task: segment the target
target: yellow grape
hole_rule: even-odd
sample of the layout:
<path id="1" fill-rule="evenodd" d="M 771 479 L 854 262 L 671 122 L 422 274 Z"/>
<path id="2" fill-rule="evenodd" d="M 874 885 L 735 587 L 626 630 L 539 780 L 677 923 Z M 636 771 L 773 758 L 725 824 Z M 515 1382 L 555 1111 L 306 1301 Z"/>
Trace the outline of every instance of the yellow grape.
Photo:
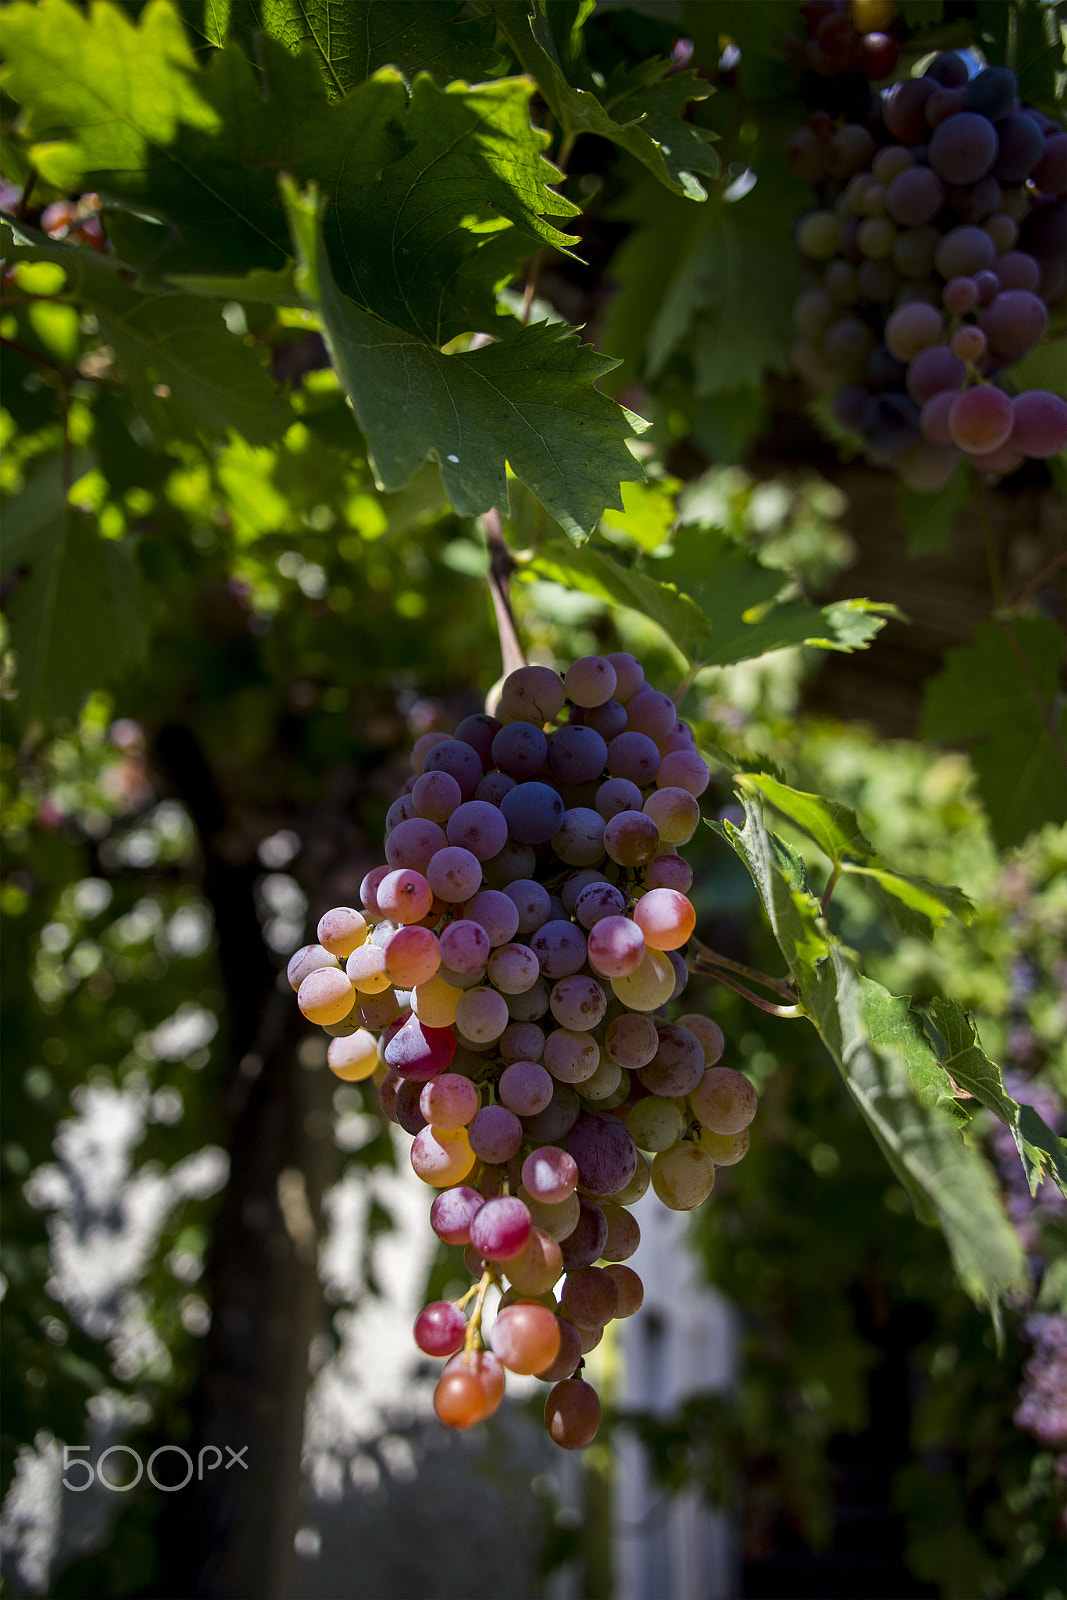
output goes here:
<path id="1" fill-rule="evenodd" d="M 715 1183 L 715 1165 L 711 1156 L 697 1145 L 685 1140 L 679 1140 L 676 1144 L 655 1156 L 652 1165 L 652 1185 L 659 1199 L 672 1210 L 683 1211 L 691 1210 L 703 1203 L 711 1193 Z"/>
<path id="2" fill-rule="evenodd" d="M 648 948 L 640 965 L 631 975 L 610 979 L 612 989 L 619 1000 L 630 1009 L 641 1012 L 651 1012 L 668 1001 L 674 990 L 676 979 L 675 969 L 664 952 Z"/>
<path id="3" fill-rule="evenodd" d="M 308 1021 L 319 1024 L 335 1024 L 341 1022 L 353 1008 L 355 997 L 353 985 L 347 975 L 338 968 L 320 967 L 309 973 L 301 982 L 297 997 L 299 1008 Z"/>
<path id="4" fill-rule="evenodd" d="M 358 1082 L 370 1077 L 379 1065 L 377 1042 L 373 1035 L 360 1027 L 356 1032 L 346 1037 L 339 1037 L 332 1040 L 327 1052 L 327 1063 L 337 1077 L 347 1082 Z"/>

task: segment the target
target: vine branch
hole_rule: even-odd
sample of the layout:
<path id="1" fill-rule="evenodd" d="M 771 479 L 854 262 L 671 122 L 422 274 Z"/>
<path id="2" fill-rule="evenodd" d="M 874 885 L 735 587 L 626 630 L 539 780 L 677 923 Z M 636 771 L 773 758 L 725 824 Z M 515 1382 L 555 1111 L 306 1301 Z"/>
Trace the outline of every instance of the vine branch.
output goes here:
<path id="1" fill-rule="evenodd" d="M 482 520 L 489 556 L 489 569 L 487 577 L 493 601 L 500 643 L 504 677 L 527 664 L 518 633 L 510 598 L 510 579 L 515 563 L 503 537 L 501 515 L 495 507 L 484 514 Z"/>
<path id="2" fill-rule="evenodd" d="M 723 970 L 748 979 L 792 1002 L 796 999 L 793 983 L 787 979 L 777 979 L 713 951 L 696 938 L 691 938 L 689 942 L 692 949 L 687 963 L 691 971 L 717 976 Z"/>

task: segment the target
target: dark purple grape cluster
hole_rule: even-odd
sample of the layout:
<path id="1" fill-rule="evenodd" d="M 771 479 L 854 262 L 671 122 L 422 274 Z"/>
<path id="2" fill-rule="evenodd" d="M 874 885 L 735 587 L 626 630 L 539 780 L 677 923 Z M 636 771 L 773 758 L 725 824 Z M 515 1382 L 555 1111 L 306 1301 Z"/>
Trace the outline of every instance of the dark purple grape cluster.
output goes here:
<path id="1" fill-rule="evenodd" d="M 904 79 L 866 98 L 866 114 L 849 121 L 817 109 L 786 146 L 793 174 L 818 188 L 820 204 L 799 218 L 794 236 L 805 277 L 793 312 L 799 337 L 792 350 L 793 367 L 814 390 L 831 395 L 836 423 L 859 437 L 871 462 L 894 469 L 909 487 L 930 493 L 945 486 L 964 456 L 985 473 L 1010 474 L 1028 458 L 1047 458 L 1067 448 L 1067 403 L 1043 389 L 1010 394 L 1009 369 L 1040 342 L 1067 286 L 1067 132 L 1037 109 L 1020 105 L 1014 73 L 989 66 L 972 77 L 964 55 L 947 51 L 933 58 L 922 77 Z M 818 5 L 814 41 L 835 21 L 848 21 L 847 7 Z"/>
<path id="2" fill-rule="evenodd" d="M 412 1136 L 411 1163 L 419 1178 L 438 1190 L 429 1218 L 440 1239 L 464 1247 L 474 1283 L 457 1303 L 434 1302 L 416 1319 L 415 1342 L 428 1355 L 451 1358 L 434 1394 L 437 1414 L 449 1427 L 466 1428 L 493 1413 L 503 1396 L 505 1368 L 551 1382 L 545 1426 L 560 1446 L 581 1449 L 596 1433 L 600 1402 L 577 1370 L 610 1321 L 636 1312 L 644 1298 L 640 1278 L 624 1262 L 636 1251 L 641 1231 L 629 1208 L 650 1187 L 670 1209 L 691 1210 L 711 1193 L 717 1169 L 744 1157 L 757 1098 L 748 1078 L 718 1063 L 725 1041 L 715 1022 L 692 1012 L 667 1019 L 689 976 L 682 951 L 693 931 L 692 870 L 676 849 L 694 836 L 709 773 L 670 697 L 650 688 L 636 659 L 624 652 L 581 658 L 562 675 L 544 666 L 524 667 L 506 677 L 493 713 L 465 718 L 454 735 L 424 734 L 413 748 L 411 777 L 387 814 L 386 863 L 366 874 L 359 908 L 338 906 L 321 917 L 317 940 L 294 954 L 287 972 L 303 1014 L 329 1033 L 328 1064 L 346 1082 L 375 1078 L 384 1115 Z M 487 1349 L 481 1334 L 482 1302 L 492 1283 L 504 1290 Z"/>

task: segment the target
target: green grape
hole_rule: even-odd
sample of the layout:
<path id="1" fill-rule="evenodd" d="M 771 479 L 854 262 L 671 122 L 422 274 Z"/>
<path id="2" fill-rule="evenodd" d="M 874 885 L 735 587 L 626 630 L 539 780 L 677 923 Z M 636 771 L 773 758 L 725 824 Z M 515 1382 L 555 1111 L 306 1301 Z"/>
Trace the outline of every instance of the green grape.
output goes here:
<path id="1" fill-rule="evenodd" d="M 680 1140 L 668 1149 L 656 1155 L 652 1164 L 652 1186 L 660 1200 L 672 1210 L 687 1211 L 701 1205 L 711 1193 L 715 1183 L 715 1165 L 711 1156 L 696 1144 L 685 1140 Z"/>

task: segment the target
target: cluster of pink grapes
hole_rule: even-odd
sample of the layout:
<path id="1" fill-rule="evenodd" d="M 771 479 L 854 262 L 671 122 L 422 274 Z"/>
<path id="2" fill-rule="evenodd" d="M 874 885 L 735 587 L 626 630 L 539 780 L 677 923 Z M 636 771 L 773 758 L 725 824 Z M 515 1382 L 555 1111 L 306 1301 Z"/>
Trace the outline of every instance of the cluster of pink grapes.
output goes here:
<path id="1" fill-rule="evenodd" d="M 813 389 L 831 395 L 836 422 L 859 437 L 871 462 L 893 468 L 909 487 L 930 493 L 946 486 L 964 457 L 985 473 L 1007 475 L 1029 458 L 1048 458 L 1067 448 L 1067 402 L 1039 388 L 1015 393 L 1011 369 L 1041 341 L 1067 284 L 1067 132 L 1038 109 L 1020 106 L 1016 76 L 1004 67 L 987 67 L 971 77 L 965 56 L 950 50 L 933 57 L 922 76 L 906 78 L 879 92 L 864 93 L 865 113 L 850 120 L 819 108 L 788 141 L 787 157 L 793 173 L 819 190 L 819 204 L 800 218 L 794 234 L 805 277 L 793 311 L 798 337 L 792 351 L 793 367 Z M 842 8 L 818 0 L 802 8 L 816 39 L 836 25 Z"/>
<path id="2" fill-rule="evenodd" d="M 694 1013 L 666 1019 L 688 980 L 682 951 L 694 929 L 690 867 L 677 852 L 696 832 L 708 771 L 670 697 L 651 688 L 632 654 L 580 658 L 562 675 L 544 666 L 522 667 L 504 679 L 495 713 L 468 716 L 453 735 L 426 733 L 414 745 L 411 776 L 387 815 L 386 860 L 361 883 L 361 908 L 335 907 L 318 923 L 318 942 L 295 953 L 287 971 L 302 1013 L 329 1033 L 328 1064 L 346 1082 L 375 1077 L 384 1114 L 412 1135 L 411 1163 L 418 1176 L 438 1191 L 429 1218 L 440 1239 L 463 1248 L 475 1284 L 459 1301 L 428 1304 L 415 1323 L 415 1343 L 427 1355 L 450 1358 L 434 1392 L 437 1415 L 450 1427 L 465 1428 L 491 1415 L 503 1397 L 505 1369 L 551 1383 L 545 1414 L 549 1435 L 564 1448 L 583 1448 L 596 1434 L 601 1408 L 594 1388 L 577 1373 L 609 1321 L 633 1314 L 642 1304 L 643 1284 L 625 1262 L 637 1249 L 641 1230 L 628 1208 L 650 1187 L 673 1210 L 690 1210 L 709 1197 L 717 1169 L 744 1156 L 757 1098 L 748 1078 L 719 1063 L 724 1039 L 715 1022 Z M 492 1283 L 503 1291 L 487 1348 L 482 1337 L 482 1302 Z"/>

